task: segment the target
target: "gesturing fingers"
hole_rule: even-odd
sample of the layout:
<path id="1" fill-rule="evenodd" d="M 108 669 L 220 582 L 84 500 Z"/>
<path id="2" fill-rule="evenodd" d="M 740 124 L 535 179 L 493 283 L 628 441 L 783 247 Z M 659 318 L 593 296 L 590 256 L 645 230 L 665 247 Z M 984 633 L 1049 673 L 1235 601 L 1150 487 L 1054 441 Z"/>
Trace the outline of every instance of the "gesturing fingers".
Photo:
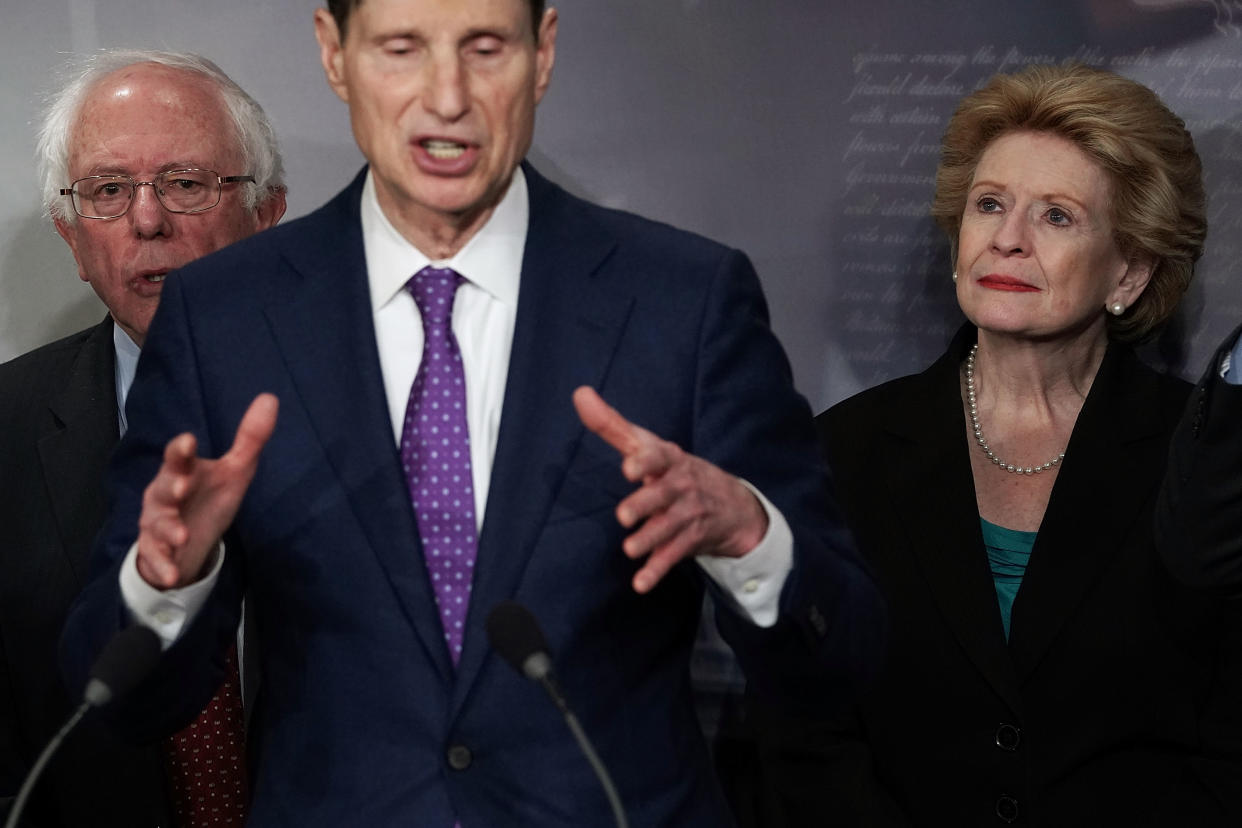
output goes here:
<path id="1" fill-rule="evenodd" d="M 264 393 L 258 395 L 250 404 L 238 426 L 233 444 L 222 460 L 239 467 L 257 465 L 258 456 L 274 431 L 279 407 L 278 399 L 272 394 Z"/>
<path id="2" fill-rule="evenodd" d="M 627 420 L 618 412 L 604 401 L 595 390 L 587 386 L 581 386 L 574 391 L 572 399 L 579 417 L 585 426 L 614 448 L 624 456 L 628 456 L 639 448 L 639 428 Z"/>
<path id="3" fill-rule="evenodd" d="M 273 433 L 278 410 L 278 402 L 272 394 L 261 394 L 252 401 L 239 423 L 232 447 L 218 460 L 197 457 L 197 440 L 190 434 L 183 434 L 170 441 L 165 448 L 162 466 L 144 493 L 142 512 L 139 519 L 138 558 L 139 574 L 149 582 L 161 588 L 184 585 L 198 578 L 217 540 L 232 521 L 256 471 L 260 454 Z"/>
<path id="4" fill-rule="evenodd" d="M 575 390 L 573 397 L 574 404 L 580 419 L 586 427 L 622 454 L 622 474 L 632 482 L 647 481 L 665 473 L 681 452 L 677 447 L 629 421 L 607 403 L 590 386 L 582 386 Z"/>
<path id="5" fill-rule="evenodd" d="M 631 584 L 641 594 L 650 591 L 680 560 L 696 555 L 739 557 L 755 547 L 766 530 L 767 518 L 757 499 L 735 476 L 628 421 L 589 387 L 583 386 L 574 391 L 573 402 L 583 425 L 621 453 L 621 471 L 628 480 L 643 484 L 616 506 L 616 518 L 624 528 L 634 530 L 623 543 L 623 552 L 632 559 L 647 557 Z"/>
<path id="6" fill-rule="evenodd" d="M 168 443 L 165 449 L 164 462 L 156 476 L 144 492 L 143 507 L 139 520 L 138 551 L 137 563 L 140 574 L 150 583 L 165 588 L 175 585 L 181 576 L 175 561 L 175 550 L 185 542 L 188 532 L 180 516 L 182 505 L 190 492 L 197 459 L 195 455 L 196 441 L 191 434 L 182 434 Z"/>

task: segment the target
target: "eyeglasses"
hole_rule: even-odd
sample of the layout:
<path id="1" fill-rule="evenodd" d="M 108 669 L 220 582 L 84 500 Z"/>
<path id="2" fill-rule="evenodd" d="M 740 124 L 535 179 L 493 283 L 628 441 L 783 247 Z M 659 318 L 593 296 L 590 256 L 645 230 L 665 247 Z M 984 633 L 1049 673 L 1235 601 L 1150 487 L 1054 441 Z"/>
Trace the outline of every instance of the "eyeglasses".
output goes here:
<path id="1" fill-rule="evenodd" d="M 162 206 L 172 213 L 197 213 L 212 209 L 220 202 L 223 184 L 243 182 L 255 183 L 254 176 L 248 175 L 220 177 L 215 171 L 199 169 L 180 169 L 159 173 L 150 181 L 138 181 L 125 175 L 102 175 L 85 177 L 74 181 L 70 188 L 60 189 L 59 194 L 71 196 L 74 209 L 79 216 L 90 219 L 108 219 L 120 217 L 128 211 L 138 187 L 150 185 Z"/>

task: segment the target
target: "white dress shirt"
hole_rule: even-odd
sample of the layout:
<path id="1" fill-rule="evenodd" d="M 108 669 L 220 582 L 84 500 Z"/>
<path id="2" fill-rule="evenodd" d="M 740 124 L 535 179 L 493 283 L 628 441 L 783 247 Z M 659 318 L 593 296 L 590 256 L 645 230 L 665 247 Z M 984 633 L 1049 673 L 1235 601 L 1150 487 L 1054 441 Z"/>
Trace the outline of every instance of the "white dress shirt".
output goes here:
<path id="1" fill-rule="evenodd" d="M 125 406 L 129 390 L 134 378 L 141 349 L 118 324 L 113 323 L 113 339 L 115 358 L 114 372 L 120 436 L 124 436 L 127 429 L 127 420 L 125 412 Z"/>
<path id="2" fill-rule="evenodd" d="M 378 202 L 371 173 L 367 175 L 361 198 L 361 224 L 378 349 L 395 444 L 399 446 L 409 392 L 421 361 L 423 342 L 422 316 L 404 286 L 413 275 L 427 265 L 456 270 L 465 280 L 456 292 L 451 325 L 460 348 L 466 381 L 467 421 L 470 435 L 472 475 L 479 529 L 483 523 L 498 433 L 515 323 L 523 254 L 529 219 L 529 202 L 524 174 L 519 168 L 491 217 L 457 254 L 447 260 L 432 260 L 407 241 L 388 220 Z M 779 597 L 793 560 L 793 536 L 782 514 L 750 484 L 767 515 L 770 528 L 757 547 L 740 559 L 700 557 L 695 559 L 755 624 L 770 627 L 778 617 Z M 135 545 L 122 566 L 120 579 L 123 598 L 137 620 L 154 629 L 167 647 L 206 600 L 223 561 L 222 549 L 204 580 L 180 589 L 156 590 L 137 575 Z"/>

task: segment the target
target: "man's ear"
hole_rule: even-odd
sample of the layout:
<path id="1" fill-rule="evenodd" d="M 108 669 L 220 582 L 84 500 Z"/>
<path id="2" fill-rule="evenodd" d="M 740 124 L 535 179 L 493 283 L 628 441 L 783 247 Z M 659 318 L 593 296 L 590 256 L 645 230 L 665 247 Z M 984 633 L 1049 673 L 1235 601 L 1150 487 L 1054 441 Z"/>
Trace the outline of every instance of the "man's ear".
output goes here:
<path id="1" fill-rule="evenodd" d="M 348 103 L 348 91 L 345 81 L 343 46 L 339 29 L 334 18 L 326 8 L 320 8 L 315 11 L 314 20 L 316 38 L 320 46 L 321 62 L 329 85 L 342 100 Z"/>
<path id="2" fill-rule="evenodd" d="M 555 45 L 558 27 L 558 16 L 555 8 L 546 8 L 537 34 L 536 55 L 536 75 L 535 98 L 537 104 L 541 100 L 550 82 L 553 67 L 555 60 Z"/>
<path id="3" fill-rule="evenodd" d="M 61 217 L 54 217 L 53 221 L 56 231 L 69 246 L 77 264 L 79 277 L 83 281 L 89 283 L 89 278 L 81 265 L 77 250 L 76 225 L 72 224 L 68 219 Z"/>
<path id="4" fill-rule="evenodd" d="M 268 229 L 278 223 L 283 216 L 287 208 L 286 197 L 286 192 L 283 188 L 268 193 L 262 201 L 255 207 L 256 225 L 256 232 Z"/>

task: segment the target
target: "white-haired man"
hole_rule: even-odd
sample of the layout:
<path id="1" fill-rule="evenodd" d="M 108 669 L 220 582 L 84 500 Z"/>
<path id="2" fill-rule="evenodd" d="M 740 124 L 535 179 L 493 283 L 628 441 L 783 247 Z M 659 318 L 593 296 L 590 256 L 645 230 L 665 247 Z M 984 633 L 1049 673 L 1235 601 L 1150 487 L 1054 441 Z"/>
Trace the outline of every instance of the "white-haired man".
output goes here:
<path id="1" fill-rule="evenodd" d="M 117 439 L 126 429 L 125 398 L 168 272 L 276 223 L 286 210 L 282 166 L 272 127 L 259 105 L 211 62 L 191 54 L 121 50 L 96 54 L 52 99 L 40 131 L 38 153 L 45 205 L 56 229 L 72 250 L 81 280 L 89 283 L 109 311 L 101 323 L 0 365 L 0 478 L 6 482 L 0 513 L 5 530 L 0 541 L 0 811 L 6 810 L 38 752 L 72 710 L 56 665 L 56 644 L 68 607 L 85 580 L 91 542 L 104 517 L 103 470 Z M 28 824 L 44 828 L 77 826 L 240 825 L 239 805 L 216 812 L 219 822 L 205 823 L 194 811 L 222 807 L 194 791 L 194 771 L 174 759 L 184 738 L 146 749 L 122 744 L 100 725 L 89 722 L 66 744 L 40 784 L 26 812 Z"/>

